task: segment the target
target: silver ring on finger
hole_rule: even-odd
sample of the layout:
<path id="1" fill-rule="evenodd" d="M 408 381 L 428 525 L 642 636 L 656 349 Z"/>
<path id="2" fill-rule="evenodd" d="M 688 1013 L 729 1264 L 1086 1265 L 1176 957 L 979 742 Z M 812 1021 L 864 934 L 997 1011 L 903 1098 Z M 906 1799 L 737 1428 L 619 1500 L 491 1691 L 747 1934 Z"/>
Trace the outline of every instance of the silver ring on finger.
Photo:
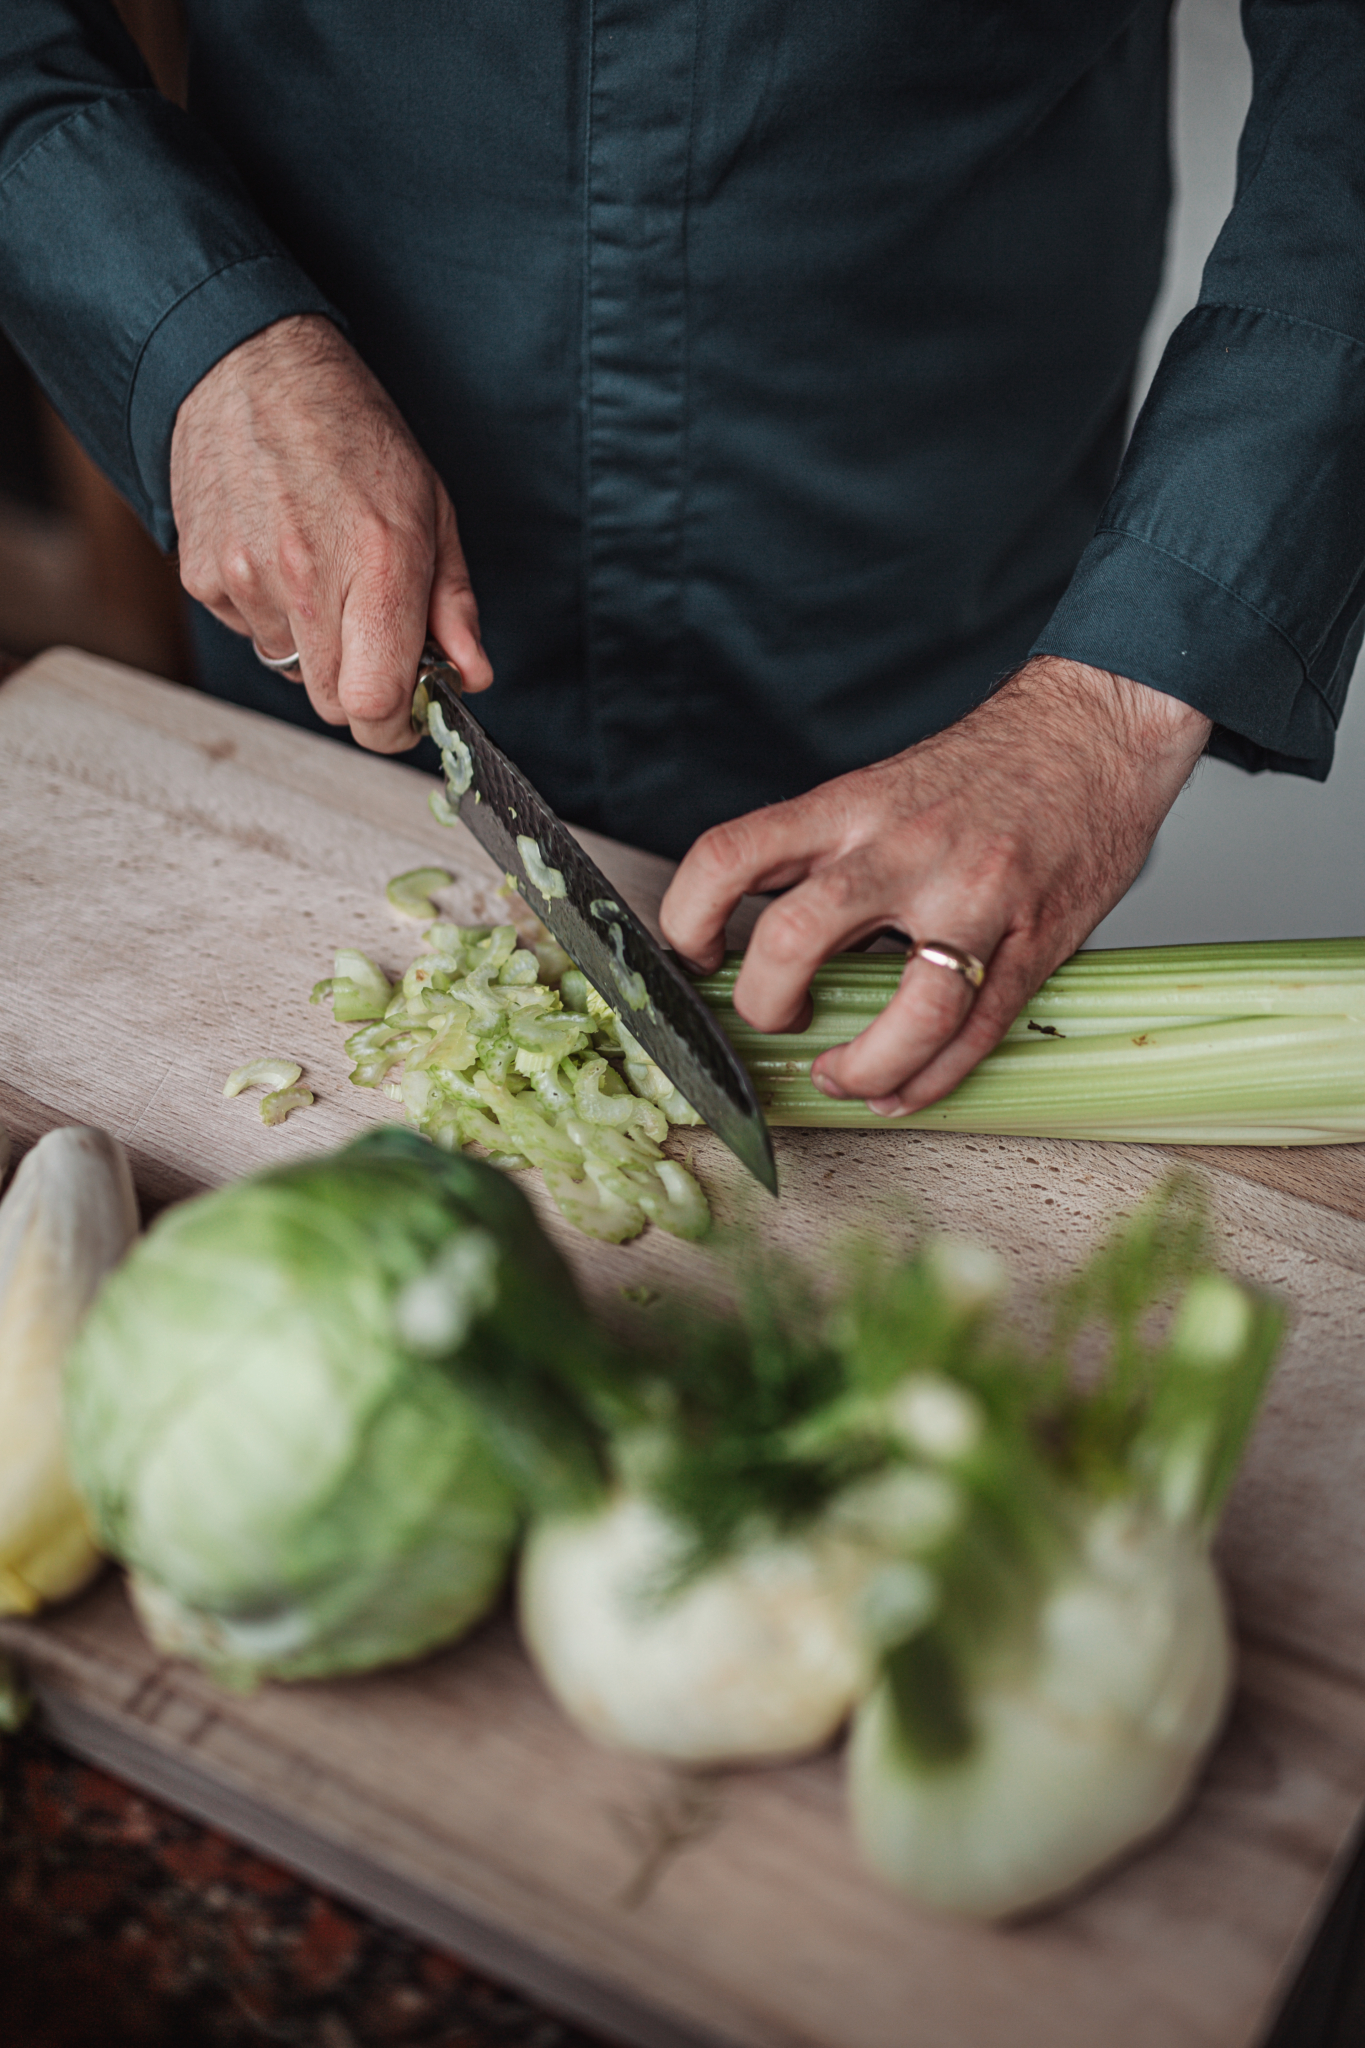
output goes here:
<path id="1" fill-rule="evenodd" d="M 253 638 L 251 642 L 252 649 L 259 662 L 269 671 L 280 674 L 295 680 L 302 680 L 300 658 L 296 650 L 292 650 L 284 656 L 274 657 L 267 656 Z"/>
<path id="2" fill-rule="evenodd" d="M 973 992 L 979 990 L 985 979 L 985 967 L 981 960 L 971 952 L 943 941 L 928 940 L 915 943 L 910 958 L 923 960 L 928 964 L 945 968 L 961 975 Z"/>

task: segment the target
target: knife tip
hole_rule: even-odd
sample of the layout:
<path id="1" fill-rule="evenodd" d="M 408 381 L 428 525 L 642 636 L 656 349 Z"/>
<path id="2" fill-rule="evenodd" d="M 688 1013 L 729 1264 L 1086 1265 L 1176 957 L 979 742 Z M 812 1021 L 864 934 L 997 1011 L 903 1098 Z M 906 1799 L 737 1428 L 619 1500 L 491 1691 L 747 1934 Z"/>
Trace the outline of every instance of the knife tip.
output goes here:
<path id="1" fill-rule="evenodd" d="M 778 1173 L 769 1130 L 765 1122 L 757 1131 L 751 1125 L 745 1131 L 742 1145 L 731 1142 L 731 1146 L 741 1161 L 775 1199 L 779 1196 Z"/>

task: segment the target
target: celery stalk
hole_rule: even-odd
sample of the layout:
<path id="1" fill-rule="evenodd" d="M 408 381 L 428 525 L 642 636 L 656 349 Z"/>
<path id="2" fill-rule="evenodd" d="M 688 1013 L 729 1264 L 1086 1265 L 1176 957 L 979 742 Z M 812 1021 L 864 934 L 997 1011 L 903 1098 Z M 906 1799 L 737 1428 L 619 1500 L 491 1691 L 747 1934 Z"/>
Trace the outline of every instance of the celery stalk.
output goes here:
<path id="1" fill-rule="evenodd" d="M 889 1121 L 889 1127 L 995 1134 L 1210 1144 L 1324 1144 L 1365 1140 L 1365 939 L 1165 947 L 1080 953 L 1062 966 L 1027 1005 L 1000 1046 L 947 1098 L 921 1111 Z M 812 1085 L 808 1072 L 815 1057 L 861 1032 L 890 998 L 904 970 L 900 955 L 842 955 L 819 970 L 812 985 L 814 1017 L 803 1034 L 762 1034 L 743 1022 L 732 1007 L 738 960 L 698 984 L 752 1074 L 765 1114 L 773 1125 L 887 1127 L 862 1101 L 831 1101 Z"/>

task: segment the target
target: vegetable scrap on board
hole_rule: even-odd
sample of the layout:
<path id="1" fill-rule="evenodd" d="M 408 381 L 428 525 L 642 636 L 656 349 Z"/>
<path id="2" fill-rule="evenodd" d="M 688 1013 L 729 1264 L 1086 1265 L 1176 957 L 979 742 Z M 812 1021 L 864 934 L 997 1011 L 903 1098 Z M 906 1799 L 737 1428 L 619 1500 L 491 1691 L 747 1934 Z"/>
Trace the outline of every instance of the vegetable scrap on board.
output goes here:
<path id="1" fill-rule="evenodd" d="M 418 921 L 432 921 L 438 914 L 430 892 L 450 885 L 453 878 L 446 870 L 433 867 L 424 867 L 405 873 L 390 880 L 386 887 L 386 895 L 390 905 L 402 915 Z"/>
<path id="2" fill-rule="evenodd" d="M 261 1120 L 268 1126 L 279 1125 L 296 1108 L 311 1106 L 315 1099 L 312 1091 L 299 1085 L 303 1070 L 300 1064 L 289 1059 L 261 1057 L 240 1066 L 229 1075 L 222 1091 L 224 1098 L 234 1098 L 250 1087 L 259 1086 L 266 1090 L 260 1105 Z"/>

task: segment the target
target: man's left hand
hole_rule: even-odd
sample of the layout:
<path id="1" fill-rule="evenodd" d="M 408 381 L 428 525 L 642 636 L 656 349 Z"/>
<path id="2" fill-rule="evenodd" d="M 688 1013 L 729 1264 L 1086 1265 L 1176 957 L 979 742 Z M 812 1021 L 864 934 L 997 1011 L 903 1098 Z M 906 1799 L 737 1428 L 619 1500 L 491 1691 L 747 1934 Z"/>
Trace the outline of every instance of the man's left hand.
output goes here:
<path id="1" fill-rule="evenodd" d="M 761 1031 L 800 1031 L 810 1017 L 810 978 L 823 961 L 888 926 L 975 955 L 987 969 L 979 992 L 956 970 L 912 957 L 886 1010 L 858 1038 L 819 1057 L 811 1077 L 831 1097 L 860 1097 L 886 1116 L 917 1110 L 944 1096 L 997 1044 L 1024 1003 L 1118 901 L 1141 869 L 1162 821 L 1207 743 L 1211 721 L 1175 698 L 1118 675 L 1040 656 L 956 725 L 886 760 L 710 830 L 688 851 L 662 905 L 662 930 L 681 955 L 707 970 L 720 964 L 726 920 L 743 894 L 784 891 L 759 917 L 733 995 L 739 1014 Z"/>

